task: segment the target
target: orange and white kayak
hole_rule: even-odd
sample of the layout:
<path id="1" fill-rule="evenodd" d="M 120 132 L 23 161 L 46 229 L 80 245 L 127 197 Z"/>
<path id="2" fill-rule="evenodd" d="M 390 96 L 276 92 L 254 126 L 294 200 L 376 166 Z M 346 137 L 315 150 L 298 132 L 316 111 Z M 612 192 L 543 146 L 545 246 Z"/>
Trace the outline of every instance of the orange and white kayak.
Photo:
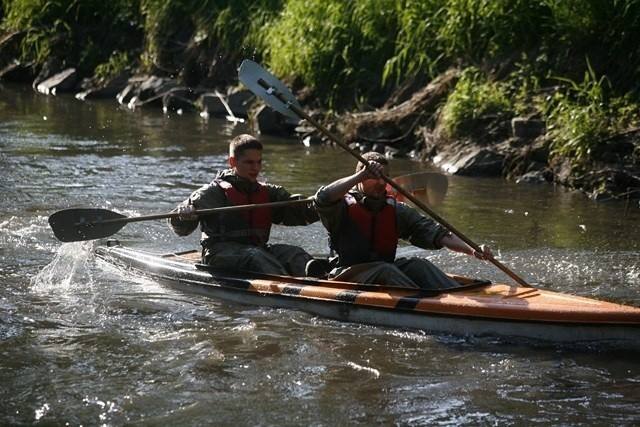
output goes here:
<path id="1" fill-rule="evenodd" d="M 196 251 L 171 254 L 160 254 L 124 247 L 116 241 L 112 241 L 96 249 L 96 256 L 103 261 L 134 273 L 187 291 L 244 304 L 296 309 L 336 320 L 398 328 L 418 329 L 432 333 L 466 336 L 494 336 L 531 339 L 542 342 L 606 345 L 621 349 L 640 350 L 640 308 L 537 288 L 475 280 L 470 278 L 452 275 L 460 284 L 460 288 L 444 291 L 433 291 L 309 278 L 272 275 L 232 270 L 222 270 L 199 264 L 201 254 Z"/>

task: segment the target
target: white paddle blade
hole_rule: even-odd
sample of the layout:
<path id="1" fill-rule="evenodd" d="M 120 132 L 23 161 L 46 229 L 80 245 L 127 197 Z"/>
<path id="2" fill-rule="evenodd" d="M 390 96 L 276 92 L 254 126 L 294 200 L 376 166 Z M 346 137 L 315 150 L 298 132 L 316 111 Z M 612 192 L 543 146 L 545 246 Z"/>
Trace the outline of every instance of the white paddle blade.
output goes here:
<path id="1" fill-rule="evenodd" d="M 238 77 L 241 82 L 256 95 L 262 99 L 272 108 L 285 116 L 297 119 L 303 118 L 290 108 L 294 104 L 300 111 L 300 106 L 294 96 L 286 86 L 275 77 L 255 62 L 250 60 L 244 60 L 241 65 L 238 71 Z"/>
<path id="2" fill-rule="evenodd" d="M 410 193 L 420 201 L 428 206 L 436 206 L 442 203 L 448 190 L 448 180 L 446 176 L 439 173 L 420 172 L 401 176 L 392 179 L 405 190 Z M 398 200 L 413 205 L 410 200 L 406 200 L 402 194 L 398 193 L 390 186 L 386 189 L 395 194 Z"/>

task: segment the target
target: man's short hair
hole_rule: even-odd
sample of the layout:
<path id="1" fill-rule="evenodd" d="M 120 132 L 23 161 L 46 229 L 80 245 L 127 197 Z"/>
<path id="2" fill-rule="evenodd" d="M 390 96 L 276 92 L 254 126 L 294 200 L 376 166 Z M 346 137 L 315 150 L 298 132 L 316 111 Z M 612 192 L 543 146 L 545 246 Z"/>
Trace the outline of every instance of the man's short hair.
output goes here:
<path id="1" fill-rule="evenodd" d="M 237 158 L 243 155 L 245 151 L 252 149 L 263 150 L 263 146 L 259 140 L 253 136 L 248 134 L 241 134 L 232 139 L 229 146 L 229 156 L 232 157 Z"/>
<path id="2" fill-rule="evenodd" d="M 376 162 L 382 165 L 389 165 L 389 161 L 383 154 L 376 152 L 368 152 L 364 154 L 363 153 L 362 157 L 369 162 Z M 356 166 L 356 173 L 365 168 L 365 164 L 358 162 Z"/>

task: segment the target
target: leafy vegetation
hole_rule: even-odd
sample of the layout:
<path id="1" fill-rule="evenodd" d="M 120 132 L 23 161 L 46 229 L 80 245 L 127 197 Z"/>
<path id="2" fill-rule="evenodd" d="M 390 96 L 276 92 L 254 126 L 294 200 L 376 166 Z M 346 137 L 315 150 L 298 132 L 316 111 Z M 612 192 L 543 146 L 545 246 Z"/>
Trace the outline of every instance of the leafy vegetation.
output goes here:
<path id="1" fill-rule="evenodd" d="M 556 93 L 544 101 L 544 115 L 547 121 L 549 130 L 552 135 L 551 155 L 555 156 L 575 158 L 578 163 L 584 163 L 596 152 L 599 142 L 611 128 L 607 116 L 608 110 L 604 97 L 607 80 L 603 78 L 598 78 L 590 67 L 582 82 L 578 83 L 565 78 L 557 79 L 568 84 L 568 90 Z"/>
<path id="2" fill-rule="evenodd" d="M 391 0 L 330 1 L 322 0 L 310 0 L 306 2 L 287 1 L 278 19 L 259 31 L 260 49 L 264 51 L 274 72 L 281 75 L 301 78 L 304 84 L 316 88 L 318 93 L 326 93 L 326 101 L 329 107 L 363 102 L 381 88 L 381 71 L 386 60 L 393 51 L 395 23 L 394 5 L 398 2 Z"/>
<path id="3" fill-rule="evenodd" d="M 481 73 L 477 68 L 471 67 L 464 71 L 455 89 L 449 96 L 441 112 L 441 123 L 446 136 L 450 138 L 454 138 L 470 134 L 478 127 L 478 121 L 485 116 L 513 115 L 513 105 L 503 84 L 488 81 L 485 74 Z"/>
<path id="4" fill-rule="evenodd" d="M 468 0 L 432 1 L 408 0 L 404 2 L 397 2 L 396 9 L 399 25 L 394 54 L 385 64 L 384 73 L 385 78 L 400 80 L 409 75 L 425 73 L 432 77 L 442 69 L 463 61 L 467 63 L 478 63 L 488 58 L 511 54 L 515 51 L 530 49 L 540 41 L 537 37 L 538 31 L 549 11 L 544 8 L 542 2 L 523 0 L 506 0 L 484 1 Z"/>
<path id="5" fill-rule="evenodd" d="M 77 68 L 86 73 L 91 73 L 96 66 L 109 58 L 114 50 L 135 49 L 140 46 L 141 29 L 140 24 L 139 2 L 135 0 L 114 0 L 110 1 L 90 0 L 5 0 L 2 5 L 4 18 L 0 27 L 4 32 L 23 31 L 26 35 L 21 45 L 21 61 L 43 64 L 52 59 Z"/>
<path id="6" fill-rule="evenodd" d="M 107 83 L 112 79 L 117 77 L 126 71 L 130 67 L 131 61 L 127 52 L 114 51 L 109 59 L 104 63 L 97 65 L 94 71 L 94 77 L 98 83 Z"/>
<path id="7" fill-rule="evenodd" d="M 187 2 L 172 0 L 142 0 L 140 11 L 144 22 L 145 46 L 141 56 L 141 71 L 168 75 L 180 78 L 185 83 L 191 85 L 206 84 L 217 85 L 225 82 L 216 81 L 211 71 L 212 67 L 232 74 L 240 59 L 249 56 L 255 56 L 257 52 L 243 42 L 257 31 L 265 22 L 274 18 L 281 6 L 281 0 L 236 1 L 232 0 L 207 0 Z"/>
<path id="8" fill-rule="evenodd" d="M 222 69 L 231 75 L 244 57 L 260 61 L 281 77 L 295 79 L 311 89 L 324 107 L 345 111 L 361 105 L 380 106 L 397 87 L 408 82 L 426 82 L 452 66 L 466 71 L 440 113 L 449 136 L 464 137 L 484 115 L 499 114 L 509 118 L 519 114 L 545 119 L 552 140 L 551 155 L 585 165 L 597 158 L 604 136 L 638 125 L 640 84 L 640 0 L 309 0 L 305 2 L 297 0 L 6 0 L 1 4 L 2 33 L 22 32 L 21 61 L 41 66 L 52 59 L 102 78 L 124 70 L 128 61 L 141 72 L 172 75 L 190 85 L 219 83 L 214 70 Z"/>

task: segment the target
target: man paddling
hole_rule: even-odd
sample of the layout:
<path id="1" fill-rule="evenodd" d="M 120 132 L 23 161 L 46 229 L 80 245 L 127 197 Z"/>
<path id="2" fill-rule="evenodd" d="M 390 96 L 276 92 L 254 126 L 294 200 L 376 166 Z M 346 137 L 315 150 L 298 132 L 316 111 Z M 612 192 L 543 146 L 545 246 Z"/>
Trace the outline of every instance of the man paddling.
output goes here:
<path id="1" fill-rule="evenodd" d="M 168 219 L 169 224 L 176 234 L 183 236 L 189 235 L 200 225 L 202 233 L 201 241 L 203 263 L 214 266 L 248 270 L 265 273 L 300 276 L 305 276 L 305 266 L 313 257 L 300 247 L 292 245 L 268 243 L 272 224 L 291 226 L 309 225 L 319 219 L 312 205 L 299 203 L 277 208 L 266 208 L 198 216 L 198 210 L 234 205 L 260 204 L 264 203 L 300 200 L 302 196 L 292 195 L 281 186 L 259 182 L 258 178 L 262 168 L 263 145 L 254 137 L 243 133 L 232 140 L 229 147 L 229 169 L 219 172 L 212 182 L 203 186 L 194 192 L 174 210 L 178 212 L 180 216 Z"/>
<path id="2" fill-rule="evenodd" d="M 427 249 L 439 249 L 446 247 L 454 251 L 465 253 L 484 260 L 492 259 L 493 255 L 489 247 L 483 244 L 481 252 L 476 251 L 444 227 L 425 217 L 407 205 L 397 201 L 386 193 L 386 181 L 381 178 L 381 174 L 389 175 L 389 162 L 382 154 L 370 152 L 362 156 L 370 165 L 358 163 L 354 174 L 337 180 L 319 189 L 315 197 L 316 210 L 329 234 L 331 247 L 338 255 L 335 268 L 330 272 L 330 277 L 337 280 L 431 289 L 444 289 L 459 286 L 456 282 L 425 258 L 395 258 L 399 239 L 405 240 L 415 246 Z"/>

